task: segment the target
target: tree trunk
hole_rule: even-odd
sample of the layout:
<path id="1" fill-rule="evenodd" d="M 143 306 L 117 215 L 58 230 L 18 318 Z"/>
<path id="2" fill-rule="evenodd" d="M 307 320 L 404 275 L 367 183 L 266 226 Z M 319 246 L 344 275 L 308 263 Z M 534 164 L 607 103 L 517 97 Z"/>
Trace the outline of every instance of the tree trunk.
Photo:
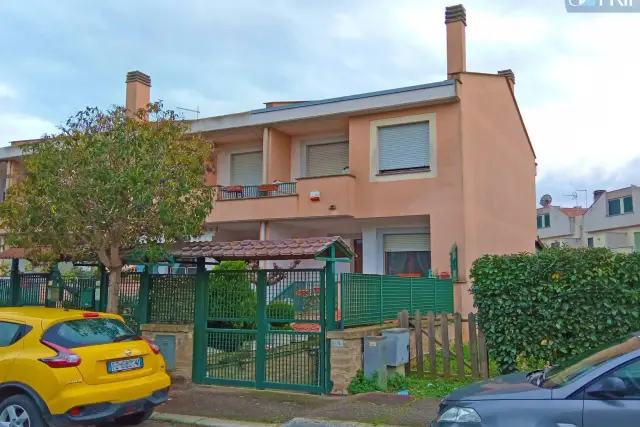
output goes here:
<path id="1" fill-rule="evenodd" d="M 110 269 L 109 274 L 108 299 L 107 312 L 112 313 L 118 314 L 119 297 L 120 293 L 121 281 L 121 274 L 122 266 Z"/>

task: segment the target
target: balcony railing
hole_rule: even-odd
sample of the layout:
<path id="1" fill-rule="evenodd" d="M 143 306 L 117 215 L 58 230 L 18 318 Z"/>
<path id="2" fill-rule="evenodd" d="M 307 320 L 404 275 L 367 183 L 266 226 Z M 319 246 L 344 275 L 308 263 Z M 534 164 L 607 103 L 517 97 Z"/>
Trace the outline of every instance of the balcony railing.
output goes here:
<path id="1" fill-rule="evenodd" d="M 229 200 L 249 198 L 274 197 L 278 196 L 295 195 L 296 193 L 296 182 L 287 182 L 285 183 L 279 183 L 259 185 L 231 186 L 223 186 L 219 187 L 218 200 Z"/>

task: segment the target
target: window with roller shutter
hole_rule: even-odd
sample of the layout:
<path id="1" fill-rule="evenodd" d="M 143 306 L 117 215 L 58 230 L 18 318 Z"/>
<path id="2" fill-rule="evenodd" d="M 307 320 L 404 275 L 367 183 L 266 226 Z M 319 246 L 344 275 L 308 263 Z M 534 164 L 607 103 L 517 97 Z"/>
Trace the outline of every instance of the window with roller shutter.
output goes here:
<path id="1" fill-rule="evenodd" d="M 385 235 L 383 239 L 383 243 L 385 259 L 385 274 L 391 275 L 410 276 L 418 276 L 427 277 L 431 267 L 430 234 L 424 233 L 417 234 L 395 234 Z"/>
<path id="2" fill-rule="evenodd" d="M 262 183 L 262 152 L 252 152 L 248 153 L 239 153 L 231 155 L 231 185 L 239 186 L 258 185 Z"/>
<path id="3" fill-rule="evenodd" d="M 349 142 L 341 142 L 321 144 L 310 144 L 306 146 L 306 177 L 312 177 L 338 175 L 344 173 L 345 168 L 349 167 Z"/>
<path id="4" fill-rule="evenodd" d="M 379 173 L 384 173 L 419 170 L 427 170 L 430 166 L 430 140 L 429 121 L 421 122 L 380 127 L 378 131 L 379 167 Z"/>

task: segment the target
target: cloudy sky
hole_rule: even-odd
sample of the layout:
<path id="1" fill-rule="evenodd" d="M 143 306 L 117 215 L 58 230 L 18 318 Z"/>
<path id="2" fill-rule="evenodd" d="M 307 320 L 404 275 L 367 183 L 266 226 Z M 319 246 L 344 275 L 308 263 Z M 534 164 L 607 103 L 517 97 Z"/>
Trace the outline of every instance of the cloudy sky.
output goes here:
<path id="1" fill-rule="evenodd" d="M 200 108 L 202 117 L 260 108 L 265 101 L 318 99 L 446 80 L 444 8 L 456 1 L 422 0 L 115 0 L 98 2 L 82 0 L 0 0 L 0 146 L 12 140 L 34 138 L 51 131 L 70 115 L 88 105 L 104 107 L 124 102 L 125 72 L 138 69 L 152 76 L 152 99 L 162 99 L 167 107 Z M 538 158 L 538 197 L 549 192 L 556 203 L 569 206 L 575 203 L 567 195 L 578 189 L 613 189 L 640 183 L 640 138 L 638 134 L 640 88 L 638 44 L 640 37 L 640 14 L 567 14 L 562 0 L 467 0 L 467 63 L 469 71 L 492 72 L 510 67 L 516 74 L 516 94 Z"/>

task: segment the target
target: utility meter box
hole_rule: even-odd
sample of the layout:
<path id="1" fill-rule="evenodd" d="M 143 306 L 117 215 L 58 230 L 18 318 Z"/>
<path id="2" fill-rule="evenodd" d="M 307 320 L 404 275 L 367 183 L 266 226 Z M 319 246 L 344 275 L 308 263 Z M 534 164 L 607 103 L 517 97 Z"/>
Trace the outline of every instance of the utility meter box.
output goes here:
<path id="1" fill-rule="evenodd" d="M 365 377 L 372 379 L 375 377 L 378 383 L 382 388 L 386 388 L 387 384 L 387 365 L 386 367 L 387 339 L 383 336 L 364 337 L 364 352 L 363 357 L 364 373 Z"/>
<path id="2" fill-rule="evenodd" d="M 396 367 L 401 366 L 409 362 L 409 340 L 410 334 L 409 329 L 403 328 L 393 328 L 382 331 L 383 337 L 386 337 L 386 365 Z"/>

